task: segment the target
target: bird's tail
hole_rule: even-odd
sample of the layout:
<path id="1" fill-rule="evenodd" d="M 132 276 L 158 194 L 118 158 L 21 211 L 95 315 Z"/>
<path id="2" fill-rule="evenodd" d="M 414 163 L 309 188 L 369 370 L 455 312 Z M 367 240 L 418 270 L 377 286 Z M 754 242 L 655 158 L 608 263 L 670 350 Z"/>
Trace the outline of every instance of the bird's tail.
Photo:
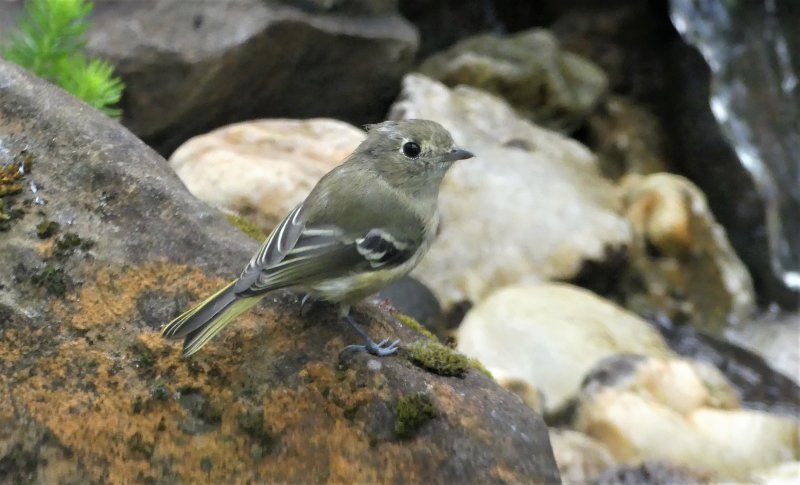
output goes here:
<path id="1" fill-rule="evenodd" d="M 161 332 L 165 338 L 176 338 L 185 337 L 183 352 L 184 357 L 191 355 L 196 352 L 229 323 L 260 300 L 261 296 L 240 297 L 235 294 L 233 287 L 236 279 L 217 292 L 162 327 Z"/>

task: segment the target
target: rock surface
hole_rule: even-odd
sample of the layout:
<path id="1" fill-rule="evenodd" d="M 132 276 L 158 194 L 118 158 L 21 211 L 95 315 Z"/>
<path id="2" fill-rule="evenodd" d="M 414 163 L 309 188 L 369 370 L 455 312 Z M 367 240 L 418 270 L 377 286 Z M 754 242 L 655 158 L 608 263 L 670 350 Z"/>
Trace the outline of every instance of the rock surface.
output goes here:
<path id="1" fill-rule="evenodd" d="M 458 349 L 467 355 L 477 358 L 492 372 L 498 371 L 501 376 L 519 378 L 544 394 L 544 409 L 550 413 L 559 411 L 576 395 L 587 372 L 603 358 L 620 353 L 659 356 L 669 355 L 669 350 L 658 332 L 640 318 L 582 289 L 562 284 L 543 284 L 537 285 L 508 287 L 498 291 L 474 307 L 466 316 L 458 331 Z"/>
<path id="2" fill-rule="evenodd" d="M 660 461 L 712 474 L 719 480 L 745 480 L 753 470 L 797 459 L 800 454 L 800 426 L 797 420 L 757 411 L 740 409 L 730 384 L 712 367 L 684 360 L 646 359 L 622 356 L 607 359 L 595 368 L 585 381 L 576 410 L 575 428 L 604 443 L 619 462 L 632 465 L 647 461 Z"/>
<path id="3" fill-rule="evenodd" d="M 117 124 L 22 70 L 0 61 L 0 166 L 24 150 L 32 157 L 32 171 L 24 177 L 39 188 L 35 195 L 26 190 L 7 201 L 18 211 L 0 242 L 0 482 L 78 483 L 144 481 L 179 483 L 250 481 L 323 483 L 328 481 L 411 482 L 425 478 L 435 482 L 461 482 L 474 480 L 555 482 L 559 479 L 544 423 L 518 400 L 477 371 L 469 370 L 464 378 L 444 377 L 417 368 L 403 355 L 379 360 L 360 354 L 338 359 L 340 349 L 354 338 L 337 324 L 332 309 L 320 308 L 305 319 L 297 317 L 297 297 L 279 293 L 242 318 L 193 359 L 181 359 L 179 345 L 164 341 L 153 329 L 236 274 L 258 245 L 184 190 L 163 159 Z M 395 335 L 407 343 L 422 338 L 366 303 L 356 313 L 371 333 Z M 406 439 L 397 438 L 397 417 L 415 411 L 399 403 L 427 402 L 435 413 Z M 36 226 L 45 219 L 59 222 L 61 229 L 48 239 L 38 239 Z M 37 195 L 46 205 L 30 202 Z"/>
<path id="4" fill-rule="evenodd" d="M 746 322 L 754 315 L 755 293 L 749 273 L 730 245 L 723 228 L 716 221 L 701 191 L 685 178 L 670 174 L 659 173 L 643 177 L 632 176 L 623 180 L 625 211 L 634 229 L 634 242 L 630 247 L 630 280 L 626 293 L 626 307 L 634 309 L 637 313 L 664 316 L 672 321 L 691 324 L 709 334 L 720 334 L 728 325 Z"/>
<path id="5" fill-rule="evenodd" d="M 800 312 L 775 316 L 767 315 L 747 322 L 741 325 L 730 327 L 725 334 L 727 339 L 762 356 L 772 368 L 792 379 L 800 387 Z M 797 398 L 800 402 L 800 388 L 798 388 Z"/>
<path id="6" fill-rule="evenodd" d="M 328 119 L 307 120 L 261 120 L 234 124 L 191 139 L 177 149 L 169 159 L 170 165 L 193 195 L 215 207 L 236 213 L 255 223 L 267 235 L 298 203 L 302 202 L 320 178 L 343 161 L 365 137 L 364 132 L 346 123 Z"/>
<path id="7" fill-rule="evenodd" d="M 418 74 L 405 77 L 401 99 L 392 107 L 391 118 L 424 118 L 438 121 L 452 133 L 456 142 L 475 153 L 477 158 L 457 163 L 445 177 L 439 198 L 442 221 L 439 237 L 414 274 L 434 291 L 445 308 L 465 300 L 477 302 L 494 289 L 511 284 L 548 279 L 567 279 L 577 274 L 586 260 L 602 260 L 611 248 L 625 247 L 631 239 L 628 222 L 618 214 L 621 202 L 613 186 L 598 174 L 595 159 L 583 146 L 556 133 L 542 129 L 520 118 L 506 103 L 495 97 L 468 87 L 449 88 Z"/>
<path id="8" fill-rule="evenodd" d="M 562 50 L 553 34 L 541 29 L 535 29 L 504 37 L 488 34 L 476 36 L 459 42 L 448 50 L 435 54 L 424 61 L 419 68 L 421 73 L 443 82 L 449 86 L 466 85 L 475 87 L 502 97 L 521 113 L 537 123 L 554 129 L 569 131 L 578 126 L 595 107 L 606 92 L 608 81 L 604 73 L 591 62 L 575 54 Z"/>
<path id="9" fill-rule="evenodd" d="M 97 2 L 89 35 L 88 48 L 92 54 L 111 60 L 126 86 L 122 105 L 124 124 L 162 153 L 168 153 L 192 136 L 232 122 L 265 117 L 335 117 L 358 123 L 379 122 L 397 92 L 400 79 L 412 66 L 418 43 L 417 30 L 397 13 L 395 2 L 343 2 L 238 0 L 234 2 L 196 2 L 180 0 L 155 0 L 146 2 Z M 21 4 L 0 3 L 0 17 L 13 17 Z"/>

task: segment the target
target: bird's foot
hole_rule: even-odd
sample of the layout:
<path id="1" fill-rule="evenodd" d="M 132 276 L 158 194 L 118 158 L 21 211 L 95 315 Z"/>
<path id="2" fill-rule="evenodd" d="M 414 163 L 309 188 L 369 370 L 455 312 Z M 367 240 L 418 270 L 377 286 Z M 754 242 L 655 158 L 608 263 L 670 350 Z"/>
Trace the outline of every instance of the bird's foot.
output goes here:
<path id="1" fill-rule="evenodd" d="M 370 339 L 366 344 L 358 345 L 349 345 L 342 350 L 342 353 L 353 351 L 365 351 L 375 356 L 382 357 L 396 353 L 399 348 L 400 340 L 394 340 L 391 344 L 387 338 L 378 343 L 376 343 Z"/>
<path id="2" fill-rule="evenodd" d="M 400 341 L 396 340 L 390 343 L 388 338 L 383 340 L 379 343 L 375 343 L 355 321 L 351 316 L 345 315 L 343 319 L 350 327 L 364 339 L 365 344 L 359 345 L 349 345 L 342 350 L 342 353 L 350 351 L 365 351 L 373 355 L 380 357 L 391 355 L 397 352 Z"/>

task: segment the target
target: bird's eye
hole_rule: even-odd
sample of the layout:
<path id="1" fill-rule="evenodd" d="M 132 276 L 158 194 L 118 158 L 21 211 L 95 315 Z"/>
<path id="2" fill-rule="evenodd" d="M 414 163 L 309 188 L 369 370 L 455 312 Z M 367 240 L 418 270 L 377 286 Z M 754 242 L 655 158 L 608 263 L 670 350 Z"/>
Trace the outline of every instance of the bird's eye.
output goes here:
<path id="1" fill-rule="evenodd" d="M 406 142 L 402 147 L 403 154 L 409 158 L 416 158 L 420 154 L 421 150 L 420 146 L 414 142 Z"/>

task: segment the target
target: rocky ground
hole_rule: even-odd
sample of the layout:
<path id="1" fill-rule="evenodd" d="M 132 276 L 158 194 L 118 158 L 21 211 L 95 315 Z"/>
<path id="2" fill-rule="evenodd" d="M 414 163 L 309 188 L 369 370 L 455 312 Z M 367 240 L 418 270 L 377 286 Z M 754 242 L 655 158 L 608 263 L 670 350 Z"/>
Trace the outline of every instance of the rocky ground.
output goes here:
<path id="1" fill-rule="evenodd" d="M 148 6 L 98 1 L 87 48 L 114 63 L 126 84 L 122 126 L 13 65 L 0 64 L 0 483 L 357 482 L 372 483 L 714 483 L 736 481 L 771 483 L 800 477 L 800 296 L 776 277 L 769 260 L 763 197 L 716 125 L 708 106 L 708 69 L 670 24 L 666 2 L 543 2 L 533 9 L 524 2 L 387 1 L 199 3 L 159 0 Z M 443 225 L 431 251 L 410 277 L 356 308 L 371 334 L 403 339 L 400 355 L 382 359 L 338 353 L 354 338 L 324 305 L 301 318 L 298 296 L 281 291 L 241 318 L 197 355 L 183 360 L 177 345 L 160 339 L 157 328 L 237 274 L 266 233 L 364 138 L 363 122 L 424 117 L 441 123 L 477 158 L 457 164 L 446 177 L 439 199 Z M 0 4 L 0 39 L 10 27 L 16 3 Z"/>

